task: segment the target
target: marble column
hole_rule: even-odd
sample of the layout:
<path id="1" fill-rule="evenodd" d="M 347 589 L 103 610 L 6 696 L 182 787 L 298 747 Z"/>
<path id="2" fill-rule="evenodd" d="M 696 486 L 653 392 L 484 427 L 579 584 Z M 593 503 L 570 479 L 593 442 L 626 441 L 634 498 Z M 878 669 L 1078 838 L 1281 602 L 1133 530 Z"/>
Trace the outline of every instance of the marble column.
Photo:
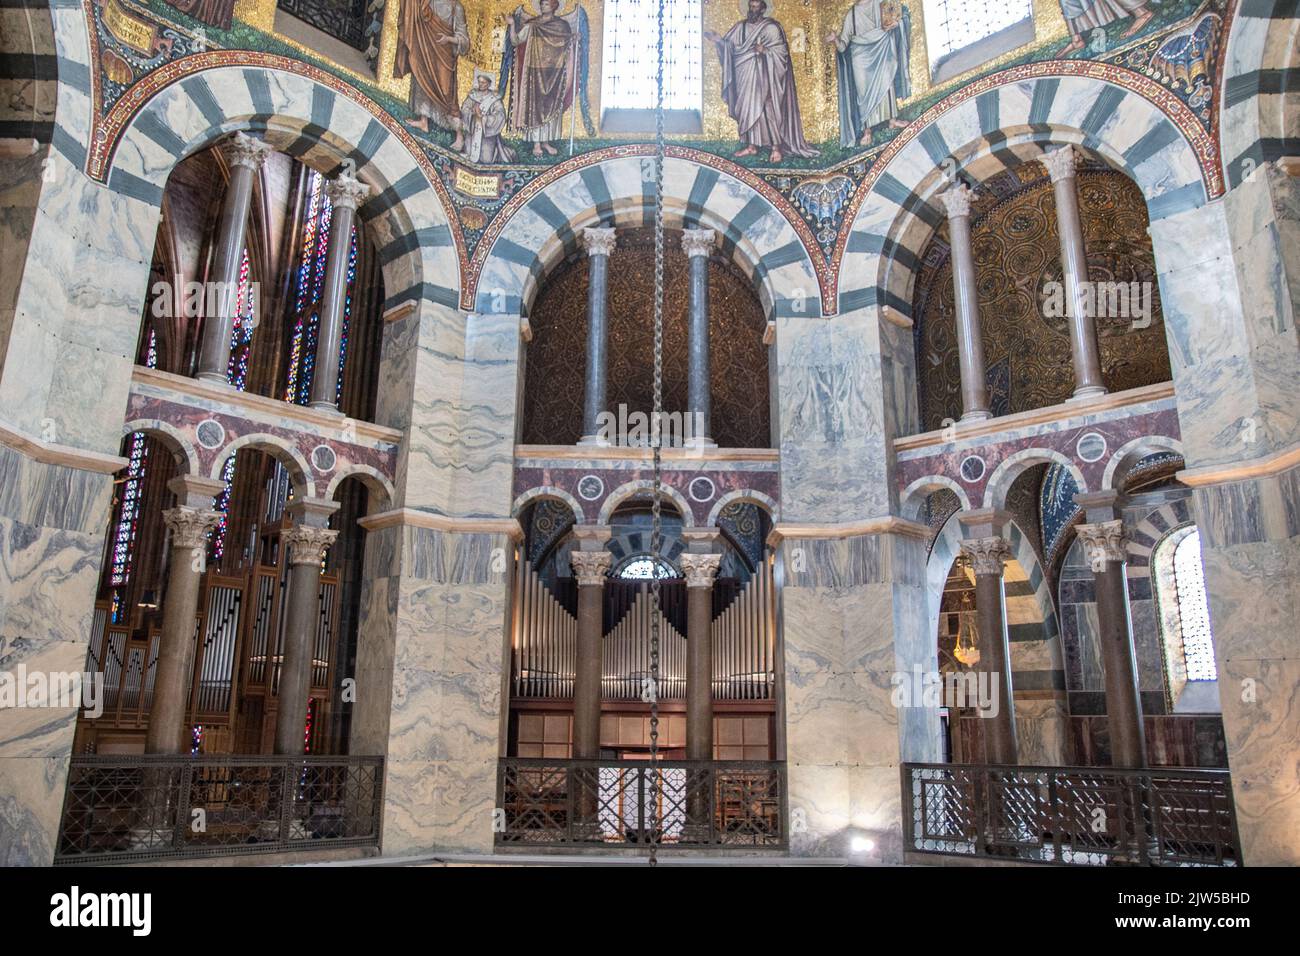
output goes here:
<path id="1" fill-rule="evenodd" d="M 583 230 L 582 239 L 589 256 L 588 305 L 588 324 L 583 428 L 581 444 L 601 444 L 599 415 L 606 410 L 608 350 L 607 280 L 609 260 L 617 242 L 614 228 L 588 228 Z"/>
<path id="2" fill-rule="evenodd" d="M 370 193 L 370 187 L 345 173 L 326 184 L 326 194 L 332 204 L 330 238 L 324 281 L 310 406 L 319 410 L 336 411 L 339 379 L 339 355 L 342 341 L 352 232 L 358 206 Z"/>
<path id="3" fill-rule="evenodd" d="M 977 673 L 988 676 L 988 689 L 992 695 L 989 709 L 980 712 L 987 722 L 984 730 L 986 763 L 1012 766 L 1018 763 L 1017 740 L 1004 602 L 1003 570 L 1005 561 L 1010 557 L 1010 550 L 1004 538 L 997 535 L 965 540 L 961 543 L 961 550 L 970 560 L 975 578 L 976 602 L 980 657 Z"/>
<path id="4" fill-rule="evenodd" d="M 228 385 L 231 342 L 235 322 L 236 296 L 254 183 L 261 165 L 271 149 L 266 143 L 240 132 L 223 149 L 230 168 L 230 176 L 218 225 L 211 278 L 219 290 L 216 314 L 205 314 L 197 374 L 198 379 Z"/>
<path id="5" fill-rule="evenodd" d="M 1143 768 L 1147 762 L 1143 721 L 1129 611 L 1125 567 L 1127 558 L 1124 543 L 1125 539 L 1122 519 L 1114 519 L 1077 525 L 1077 532 L 1087 555 L 1093 572 L 1106 697 L 1106 711 L 1113 767 Z"/>
<path id="6" fill-rule="evenodd" d="M 689 445 L 696 447 L 717 447 L 712 440 L 711 418 L 709 290 L 708 269 L 709 256 L 716 244 L 716 232 L 710 229 L 688 229 L 683 231 L 682 246 L 689 259 L 689 332 L 688 347 L 689 361 L 687 414 L 691 416 Z"/>
<path id="7" fill-rule="evenodd" d="M 977 279 L 971 244 L 970 211 L 974 193 L 967 185 L 958 183 L 940 195 L 947 212 L 953 267 L 953 278 L 962 399 L 962 421 L 984 420 L 991 417 L 988 402 L 985 365 L 979 317 Z"/>
<path id="8" fill-rule="evenodd" d="M 296 522 L 281 533 L 282 557 L 290 564 L 281 673 L 274 747 L 276 755 L 301 755 L 304 748 L 304 733 L 310 692 L 313 655 L 319 611 L 320 576 L 323 553 L 336 539 L 338 532 L 326 527 L 329 516 L 339 508 L 338 502 L 306 498 L 291 503 L 286 510 Z"/>
<path id="9" fill-rule="evenodd" d="M 595 758 L 599 756 L 600 721 L 603 669 L 603 626 L 604 584 L 613 556 L 603 546 L 601 550 L 576 550 L 571 552 L 570 560 L 578 582 L 577 651 L 574 692 L 573 752 L 574 758 Z"/>
<path id="10" fill-rule="evenodd" d="M 712 629 L 713 587 L 721 561 L 721 554 L 688 552 L 681 555 L 679 561 L 686 578 L 687 596 L 687 702 L 686 757 L 691 760 L 713 760 L 712 654 Z"/>
<path id="11" fill-rule="evenodd" d="M 209 534 L 222 516 L 212 509 L 212 499 L 224 489 L 224 482 L 183 474 L 171 480 L 168 487 L 177 496 L 177 506 L 162 513 L 171 537 L 167 588 L 164 596 L 162 629 L 160 635 L 154 682 L 154 692 L 144 750 L 149 754 L 178 754 L 184 752 L 187 738 L 184 723 L 192 685 L 195 642 L 195 624 L 201 581 L 205 566 Z"/>
<path id="12" fill-rule="evenodd" d="M 1093 397 L 1107 393 L 1102 378 L 1095 322 L 1092 305 L 1094 299 L 1084 287 L 1090 280 L 1076 186 L 1076 157 L 1072 147 L 1065 146 L 1042 155 L 1041 161 L 1048 171 L 1053 187 L 1060 246 L 1065 297 L 1076 387 L 1073 394 L 1076 399 Z"/>

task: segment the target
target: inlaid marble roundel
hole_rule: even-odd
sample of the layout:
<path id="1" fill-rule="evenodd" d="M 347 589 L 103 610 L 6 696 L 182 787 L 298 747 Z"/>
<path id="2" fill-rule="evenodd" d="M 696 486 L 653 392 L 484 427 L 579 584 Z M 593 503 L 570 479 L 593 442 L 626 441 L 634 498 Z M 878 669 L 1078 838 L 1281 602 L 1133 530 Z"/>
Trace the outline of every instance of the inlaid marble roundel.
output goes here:
<path id="1" fill-rule="evenodd" d="M 333 449 L 327 445 L 322 444 L 315 447 L 311 453 L 311 461 L 314 468 L 318 471 L 323 473 L 332 471 L 337 463 L 337 456 Z"/>
<path id="2" fill-rule="evenodd" d="M 694 501 L 704 503 L 712 500 L 716 494 L 716 487 L 713 481 L 706 476 L 698 476 L 691 481 L 688 487 L 690 496 Z"/>
<path id="3" fill-rule="evenodd" d="M 594 501 L 600 498 L 604 493 L 605 488 L 603 480 L 599 476 L 592 474 L 588 474 L 579 480 L 578 487 L 578 495 L 586 501 Z"/>
<path id="4" fill-rule="evenodd" d="M 986 468 L 985 462 L 979 455 L 970 455 L 963 460 L 960 465 L 960 473 L 963 480 L 967 483 L 977 482 L 984 476 Z"/>
<path id="5" fill-rule="evenodd" d="M 1089 432 L 1081 435 L 1076 444 L 1076 451 L 1080 459 L 1087 463 L 1093 463 L 1098 461 L 1105 455 L 1107 448 L 1106 438 L 1095 432 Z"/>
<path id="6" fill-rule="evenodd" d="M 208 419 L 199 423 L 196 429 L 196 437 L 199 444 L 205 449 L 212 450 L 219 448 L 224 442 L 226 433 L 222 424 L 214 419 Z"/>

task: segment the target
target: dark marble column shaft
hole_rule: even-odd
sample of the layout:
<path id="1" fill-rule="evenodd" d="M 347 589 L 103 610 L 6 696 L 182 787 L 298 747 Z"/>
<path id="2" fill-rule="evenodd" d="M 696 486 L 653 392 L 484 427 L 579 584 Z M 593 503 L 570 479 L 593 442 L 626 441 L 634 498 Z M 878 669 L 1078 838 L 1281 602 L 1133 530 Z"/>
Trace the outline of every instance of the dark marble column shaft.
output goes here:
<path id="1" fill-rule="evenodd" d="M 338 532 L 325 527 L 329 514 L 338 509 L 338 503 L 305 499 L 291 504 L 287 510 L 294 516 L 296 523 L 281 533 L 282 553 L 290 565 L 277 716 L 275 735 L 275 753 L 279 755 L 301 755 L 304 749 L 304 735 L 310 690 L 314 648 L 319 611 L 320 576 L 323 553 L 334 542 Z"/>
<path id="2" fill-rule="evenodd" d="M 712 631 L 713 585 L 720 565 L 721 555 L 708 553 L 684 553 L 679 558 L 687 582 L 687 703 L 686 758 L 693 760 L 713 760 Z"/>
<path id="3" fill-rule="evenodd" d="M 716 232 L 710 229 L 689 229 L 683 231 L 682 246 L 689 259 L 689 356 L 687 413 L 691 415 L 691 439 L 693 444 L 712 445 L 711 410 L 711 384 L 709 293 L 708 263 L 710 254 L 716 243 Z"/>
<path id="4" fill-rule="evenodd" d="M 980 658 L 976 673 L 988 675 L 988 688 L 992 693 L 993 712 L 984 715 L 985 761 L 990 764 L 1014 765 L 1018 763 L 1018 748 L 1005 613 L 1003 574 L 1005 560 L 1011 555 L 1003 538 L 995 536 L 962 541 L 962 550 L 970 559 L 975 579 Z"/>
<path id="5" fill-rule="evenodd" d="M 340 357 L 348 282 L 347 276 L 353 227 L 358 204 L 370 193 L 370 187 L 345 174 L 326 184 L 326 193 L 332 204 L 330 235 L 322 298 L 311 394 L 311 407 L 328 411 L 336 411 L 340 368 Z"/>
<path id="6" fill-rule="evenodd" d="M 940 195 L 947 212 L 953 269 L 953 277 L 962 401 L 962 421 L 982 420 L 991 417 L 987 395 L 986 372 L 979 317 L 977 278 L 971 245 L 970 214 L 973 191 L 963 184 L 956 184 Z"/>
<path id="7" fill-rule="evenodd" d="M 223 149 L 230 167 L 230 175 L 219 221 L 214 250 L 212 281 L 219 284 L 217 297 L 204 296 L 205 312 L 198 366 L 196 378 L 228 385 L 231 341 L 235 323 L 238 285 L 254 183 L 265 156 L 272 150 L 266 144 L 243 133 L 238 133 Z"/>
<path id="8" fill-rule="evenodd" d="M 577 651 L 574 693 L 573 754 L 575 758 L 599 758 L 600 740 L 600 720 L 603 672 L 603 615 L 605 578 L 613 557 L 608 551 L 589 551 L 574 550 L 569 557 L 578 582 Z"/>
<path id="9" fill-rule="evenodd" d="M 192 685 L 195 641 L 195 620 L 208 545 L 208 534 L 218 523 L 221 514 L 211 509 L 213 497 L 224 489 L 223 482 L 181 475 L 168 484 L 179 500 L 176 507 L 162 513 L 171 538 L 167 588 L 164 596 L 163 619 L 154 679 L 154 692 L 146 735 L 145 752 L 149 754 L 179 754 L 186 750 L 185 717 Z"/>
<path id="10" fill-rule="evenodd" d="M 1106 389 L 1103 383 L 1095 323 L 1091 303 L 1096 299 L 1085 292 L 1084 284 L 1090 281 L 1086 251 L 1078 204 L 1075 156 L 1072 147 L 1067 146 L 1045 154 L 1041 160 L 1048 170 L 1053 186 L 1061 254 L 1065 300 L 1069 325 L 1072 357 L 1076 385 L 1074 398 L 1085 398 L 1105 394 Z"/>
<path id="11" fill-rule="evenodd" d="M 588 306 L 587 311 L 588 325 L 582 444 L 598 443 L 601 413 L 607 411 L 608 337 L 607 295 L 609 260 L 617 242 L 614 228 L 589 228 L 582 231 L 582 238 L 589 254 Z"/>
<path id="12" fill-rule="evenodd" d="M 1080 524 L 1077 529 L 1093 571 L 1105 689 L 1107 718 L 1113 767 L 1142 768 L 1147 765 L 1146 744 L 1126 585 L 1126 559 L 1122 521 L 1116 519 L 1092 524 Z"/>

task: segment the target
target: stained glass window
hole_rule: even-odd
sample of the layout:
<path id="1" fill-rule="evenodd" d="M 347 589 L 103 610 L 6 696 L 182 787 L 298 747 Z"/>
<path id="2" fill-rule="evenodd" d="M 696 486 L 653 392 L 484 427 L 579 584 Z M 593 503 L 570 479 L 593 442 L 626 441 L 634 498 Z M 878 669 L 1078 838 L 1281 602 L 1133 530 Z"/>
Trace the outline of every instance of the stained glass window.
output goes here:
<path id="1" fill-rule="evenodd" d="M 619 572 L 618 576 L 623 579 L 646 580 L 657 577 L 661 579 L 672 578 L 677 574 L 670 564 L 662 560 L 658 560 L 646 555 L 634 558 L 626 563 Z"/>
<path id="2" fill-rule="evenodd" d="M 228 375 L 231 385 L 241 391 L 245 390 L 253 335 L 257 323 L 255 287 L 252 282 L 249 251 L 245 247 L 242 258 L 236 301 L 235 322 L 232 332 L 230 361 Z M 214 501 L 214 509 L 222 515 L 210 535 L 212 559 L 218 561 L 223 557 L 227 528 L 227 517 L 236 459 L 233 455 L 223 465 L 222 478 L 226 486 Z"/>
<path id="3" fill-rule="evenodd" d="M 128 463 L 125 476 L 121 483 L 118 501 L 118 518 L 113 537 L 109 583 L 115 587 L 125 585 L 130 578 L 135 543 L 139 528 L 140 511 L 147 465 L 148 447 L 144 433 L 136 431 L 128 439 L 126 456 Z M 150 327 L 146 349 L 146 365 L 151 368 L 157 367 L 157 332 Z"/>
<path id="4" fill-rule="evenodd" d="M 931 69 L 944 56 L 971 45 L 1006 28 L 1033 16 L 1032 0 L 923 0 L 925 35 Z"/>
<path id="5" fill-rule="evenodd" d="M 1174 554 L 1174 576 L 1183 650 L 1188 680 L 1217 680 L 1217 671 L 1207 603 L 1207 597 L 1202 565 L 1201 544 L 1199 530 L 1193 530 L 1177 544 Z"/>
<path id="6" fill-rule="evenodd" d="M 654 109 L 656 105 L 657 33 L 657 0 L 606 0 L 604 7 L 604 38 L 602 68 L 602 109 Z M 664 109 L 700 111 L 702 104 L 702 31 L 701 0 L 664 0 L 665 59 L 664 64 Z"/>
<path id="7" fill-rule="evenodd" d="M 291 322 L 285 401 L 304 405 L 309 403 L 315 363 L 323 288 L 329 249 L 332 206 L 324 188 L 325 178 L 315 171 L 310 171 L 307 206 L 301 231 L 301 254 L 298 267 L 294 316 Z M 339 395 L 343 384 L 342 373 L 346 355 L 348 329 L 355 289 L 358 234 L 354 225 L 351 236 L 344 308 L 342 344 L 340 350 Z"/>

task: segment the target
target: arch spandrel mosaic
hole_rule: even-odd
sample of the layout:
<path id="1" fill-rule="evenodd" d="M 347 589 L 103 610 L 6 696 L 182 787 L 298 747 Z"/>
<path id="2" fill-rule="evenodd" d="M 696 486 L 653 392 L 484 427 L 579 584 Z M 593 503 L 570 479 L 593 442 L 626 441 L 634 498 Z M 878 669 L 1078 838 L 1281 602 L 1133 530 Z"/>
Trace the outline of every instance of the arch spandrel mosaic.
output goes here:
<path id="1" fill-rule="evenodd" d="M 88 171 L 99 179 L 108 175 L 116 142 L 136 112 L 165 86 L 216 66 L 259 65 L 302 72 L 338 90 L 372 101 L 407 146 L 422 152 L 421 165 L 453 210 L 453 238 L 463 264 L 469 262 L 493 218 L 529 183 L 558 177 L 582 154 L 618 155 L 620 148 L 649 140 L 646 134 L 613 135 L 602 130 L 601 80 L 604 6 L 601 0 L 564 0 L 554 11 L 574 39 L 570 88 L 561 95 L 549 151 L 534 157 L 526 116 L 512 92 L 527 58 L 510 29 L 532 21 L 531 4 L 508 0 L 435 0 L 453 25 L 452 54 L 432 64 L 402 10 L 409 0 L 370 4 L 358 46 L 303 43 L 289 9 L 311 17 L 334 8 L 330 0 L 218 0 L 83 0 L 92 35 L 92 115 Z M 931 83 L 925 19 L 921 0 L 823 3 L 806 0 L 772 0 L 766 11 L 785 39 L 794 96 L 780 124 L 801 134 L 806 147 L 786 147 L 777 163 L 766 145 L 745 156 L 733 116 L 745 103 L 724 101 L 723 66 L 716 43 L 703 41 L 702 132 L 670 137 L 682 156 L 762 179 L 790 218 L 808 223 L 808 254 L 836 270 L 848 238 L 848 222 L 886 149 L 900 135 L 913 136 L 952 100 L 1023 77 L 1082 75 L 1131 90 L 1155 103 L 1196 147 L 1210 196 L 1223 190 L 1214 143 L 1215 97 L 1232 0 L 1174 0 L 1149 6 L 1153 16 L 1139 24 L 1140 14 L 1102 23 L 1104 16 L 1067 19 L 1066 13 L 1093 6 L 1088 0 L 1034 0 L 1033 39 L 937 85 Z M 875 103 L 863 137 L 841 95 L 854 73 L 827 34 L 843 31 L 852 7 L 879 17 L 887 26 L 906 21 L 906 44 L 898 40 L 886 83 L 859 68 L 856 80 L 877 90 L 858 99 Z M 485 117 L 498 110 L 499 131 L 458 144 L 441 108 L 474 100 Z M 724 38 L 742 21 L 741 5 L 731 0 L 701 0 L 703 29 Z M 1075 44 L 1070 24 L 1091 23 Z"/>

